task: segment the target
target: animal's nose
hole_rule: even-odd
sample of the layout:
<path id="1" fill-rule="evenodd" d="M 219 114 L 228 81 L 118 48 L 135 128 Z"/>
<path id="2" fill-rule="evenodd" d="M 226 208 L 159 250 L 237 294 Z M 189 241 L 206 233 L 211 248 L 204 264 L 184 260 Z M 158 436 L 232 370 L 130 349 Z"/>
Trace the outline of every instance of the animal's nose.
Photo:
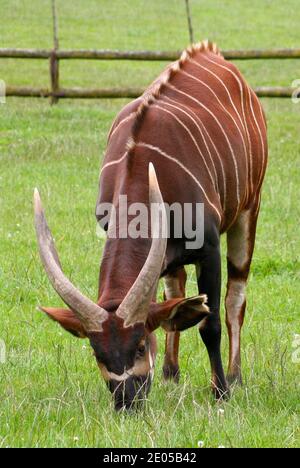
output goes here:
<path id="1" fill-rule="evenodd" d="M 149 390 L 149 381 L 148 376 L 132 376 L 123 382 L 119 382 L 111 380 L 109 383 L 110 391 L 113 393 L 115 405 L 115 409 L 118 411 L 124 409 L 128 410 L 133 409 L 138 409 L 142 404 Z"/>
<path id="2" fill-rule="evenodd" d="M 118 411 L 126 410 L 127 411 L 135 409 L 137 405 L 132 401 L 130 402 L 126 400 L 116 400 L 115 398 L 115 410 Z"/>

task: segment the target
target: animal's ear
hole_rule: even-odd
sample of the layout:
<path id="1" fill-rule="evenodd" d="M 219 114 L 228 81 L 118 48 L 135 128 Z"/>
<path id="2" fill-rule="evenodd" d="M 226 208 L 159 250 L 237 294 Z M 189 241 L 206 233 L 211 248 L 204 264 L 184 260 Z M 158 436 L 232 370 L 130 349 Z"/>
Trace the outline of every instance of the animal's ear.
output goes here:
<path id="1" fill-rule="evenodd" d="M 201 295 L 195 297 L 184 299 L 181 298 L 168 300 L 160 304 L 155 303 L 151 303 L 150 310 L 147 321 L 147 329 L 151 332 L 160 326 L 167 332 L 174 331 L 182 331 L 196 325 L 210 314 L 208 306 L 206 305 L 207 299 L 207 295 Z"/>
<path id="2" fill-rule="evenodd" d="M 44 312 L 53 320 L 59 323 L 62 327 L 73 335 L 80 338 L 86 338 L 87 336 L 86 332 L 81 323 L 74 313 L 74 312 L 68 309 L 56 308 L 40 307 L 40 310 Z"/>

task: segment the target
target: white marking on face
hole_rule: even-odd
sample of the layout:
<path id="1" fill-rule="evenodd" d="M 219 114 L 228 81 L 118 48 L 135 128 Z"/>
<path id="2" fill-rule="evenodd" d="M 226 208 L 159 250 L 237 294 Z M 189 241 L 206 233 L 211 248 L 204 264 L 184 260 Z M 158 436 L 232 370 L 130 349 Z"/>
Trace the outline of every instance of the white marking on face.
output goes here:
<path id="1" fill-rule="evenodd" d="M 113 372 L 109 372 L 104 364 L 97 362 L 103 377 L 106 381 L 113 380 L 120 382 L 124 382 L 125 381 L 132 376 L 141 376 L 150 373 L 151 379 L 153 379 L 154 371 L 154 360 L 151 351 L 149 350 L 148 354 L 145 354 L 144 358 L 136 360 L 134 366 L 129 369 L 124 370 L 123 374 L 117 374 Z"/>
<path id="2" fill-rule="evenodd" d="M 153 381 L 154 375 L 154 360 L 150 349 L 149 351 L 149 359 L 150 371 L 150 375 L 151 381 Z"/>
<path id="3" fill-rule="evenodd" d="M 119 375 L 112 372 L 108 372 L 107 370 L 108 377 L 109 375 L 109 380 L 124 381 L 126 380 L 133 375 L 133 370 L 132 368 L 130 369 L 125 371 L 123 374 Z"/>
<path id="4" fill-rule="evenodd" d="M 153 369 L 154 365 L 154 362 L 151 351 L 149 351 L 149 360 L 150 370 Z"/>

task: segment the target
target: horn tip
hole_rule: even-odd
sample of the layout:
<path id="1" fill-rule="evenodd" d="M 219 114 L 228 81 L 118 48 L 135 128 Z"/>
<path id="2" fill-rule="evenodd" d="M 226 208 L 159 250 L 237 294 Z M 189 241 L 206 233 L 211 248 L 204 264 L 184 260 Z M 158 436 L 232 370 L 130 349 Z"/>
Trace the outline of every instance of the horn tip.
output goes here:
<path id="1" fill-rule="evenodd" d="M 154 166 L 152 162 L 150 162 L 149 165 L 149 180 L 150 184 L 157 184 L 157 179 L 156 172 Z"/>
<path id="2" fill-rule="evenodd" d="M 51 318 L 53 318 L 52 313 L 53 312 L 57 309 L 54 308 L 41 306 L 38 306 L 36 307 L 37 311 L 42 312 L 46 314 Z"/>
<path id="3" fill-rule="evenodd" d="M 149 162 L 149 175 L 153 174 L 153 172 L 155 172 L 154 166 L 152 162 Z"/>
<path id="4" fill-rule="evenodd" d="M 37 188 L 35 188 L 34 191 L 34 202 L 35 210 L 37 213 L 42 211 L 42 207 L 41 200 L 39 192 Z"/>

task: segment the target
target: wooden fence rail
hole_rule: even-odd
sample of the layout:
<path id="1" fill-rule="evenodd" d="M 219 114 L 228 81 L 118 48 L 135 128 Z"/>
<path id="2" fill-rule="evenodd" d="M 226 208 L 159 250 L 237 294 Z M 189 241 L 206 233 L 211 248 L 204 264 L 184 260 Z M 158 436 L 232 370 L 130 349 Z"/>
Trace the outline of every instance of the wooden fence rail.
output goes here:
<path id="1" fill-rule="evenodd" d="M 48 59 L 50 67 L 50 78 L 51 88 L 41 88 L 17 86 L 6 86 L 6 96 L 39 97 L 49 97 L 52 104 L 57 102 L 60 98 L 134 98 L 140 96 L 144 90 L 143 88 L 98 88 L 94 89 L 80 88 L 61 88 L 59 85 L 59 62 L 63 59 L 73 59 L 114 60 L 159 61 L 172 61 L 177 60 L 182 51 L 127 51 L 98 49 L 92 50 L 81 49 L 77 50 L 66 50 L 58 49 L 58 40 L 54 38 L 54 49 L 30 49 L 8 48 L 0 48 L 0 58 L 41 59 Z M 226 59 L 235 60 L 276 59 L 300 59 L 300 49 L 296 48 L 294 49 L 274 49 L 240 50 L 224 50 L 222 53 Z M 258 87 L 254 89 L 258 97 L 291 97 L 295 92 L 295 88 L 287 87 Z"/>
<path id="2" fill-rule="evenodd" d="M 149 51 L 145 50 L 135 51 L 126 51 L 103 49 L 86 50 L 88 49 L 68 50 L 36 49 L 4 48 L 0 48 L 0 58 L 44 59 L 49 59 L 54 53 L 57 59 L 82 59 L 115 60 L 160 61 L 172 61 L 177 60 L 182 51 Z M 300 59 L 300 48 L 288 49 L 277 49 L 222 50 L 222 54 L 226 59 L 235 60 L 274 59 Z"/>
<path id="3" fill-rule="evenodd" d="M 135 98 L 139 96 L 144 92 L 144 88 L 136 87 L 138 88 L 68 88 L 59 88 L 54 94 L 51 89 L 45 88 L 21 87 L 9 86 L 6 89 L 6 95 L 9 96 L 34 97 L 55 97 L 56 99 L 67 98 Z M 295 88 L 289 87 L 257 87 L 253 89 L 259 97 L 274 97 L 291 98 L 295 92 Z M 300 97 L 300 91 L 297 96 Z"/>

